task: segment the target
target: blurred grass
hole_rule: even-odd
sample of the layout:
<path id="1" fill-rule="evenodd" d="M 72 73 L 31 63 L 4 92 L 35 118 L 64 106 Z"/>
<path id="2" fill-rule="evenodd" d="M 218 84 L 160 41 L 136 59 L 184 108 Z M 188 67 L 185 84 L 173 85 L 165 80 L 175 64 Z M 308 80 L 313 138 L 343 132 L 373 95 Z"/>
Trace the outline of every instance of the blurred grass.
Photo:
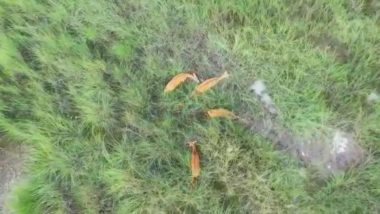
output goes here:
<path id="1" fill-rule="evenodd" d="M 0 35 L 0 133 L 13 141 L 30 145 L 31 152 L 26 181 L 15 192 L 14 209 L 16 213 L 292 213 L 380 213 L 380 145 L 380 105 L 367 106 L 365 97 L 373 90 L 380 90 L 380 12 L 380 4 L 374 0 L 344 0 L 253 1 L 141 0 L 89 1 L 1 0 L 0 5 L 1 28 Z M 207 108 L 220 107 L 259 115 L 253 99 L 246 90 L 256 77 L 265 80 L 280 111 L 280 119 L 288 127 L 298 133 L 307 133 L 333 126 L 356 132 L 360 142 L 369 152 L 367 160 L 363 166 L 326 181 L 318 181 L 295 161 L 275 149 L 265 140 L 228 121 L 220 120 L 207 120 L 198 113 Z M 192 83 L 184 85 L 171 94 L 163 95 L 163 87 L 171 76 L 185 70 L 196 70 L 203 79 L 228 70 L 233 77 L 201 97 L 194 99 L 188 97 L 194 87 Z M 200 143 L 202 171 L 199 184 L 195 189 L 190 187 L 189 154 L 184 142 L 196 138 Z"/>

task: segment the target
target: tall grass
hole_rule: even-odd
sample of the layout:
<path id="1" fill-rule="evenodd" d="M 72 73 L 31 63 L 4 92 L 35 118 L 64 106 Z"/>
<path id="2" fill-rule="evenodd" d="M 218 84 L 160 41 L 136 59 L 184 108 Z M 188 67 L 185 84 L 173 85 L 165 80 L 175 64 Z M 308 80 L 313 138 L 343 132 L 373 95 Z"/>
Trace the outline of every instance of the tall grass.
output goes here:
<path id="1" fill-rule="evenodd" d="M 378 58 L 380 47 L 380 4 L 376 1 L 353 0 L 245 1 L 167 1 L 157 0 L 73 1 L 1 0 L 0 5 L 1 28 L 0 35 L 0 133 L 14 142 L 28 144 L 31 149 L 25 181 L 14 193 L 16 197 L 13 207 L 16 213 L 295 213 L 380 213 L 380 156 L 380 105 L 366 105 L 366 96 L 373 90 L 380 90 L 380 62 Z M 295 160 L 274 149 L 269 142 L 230 121 L 205 119 L 197 113 L 207 108 L 222 107 L 243 113 L 260 114 L 259 108 L 246 89 L 256 78 L 265 79 L 280 112 L 279 116 L 285 125 L 296 132 L 308 133 L 329 126 L 334 126 L 355 132 L 361 144 L 369 151 L 367 161 L 360 167 L 328 180 L 319 181 Z M 189 99 L 193 83 L 184 85 L 171 94 L 163 95 L 164 85 L 171 76 L 185 70 L 196 70 L 203 79 L 228 70 L 233 77 L 200 98 Z M 189 151 L 184 143 L 191 139 L 197 139 L 200 145 L 202 170 L 199 184 L 193 189 L 190 184 Z"/>

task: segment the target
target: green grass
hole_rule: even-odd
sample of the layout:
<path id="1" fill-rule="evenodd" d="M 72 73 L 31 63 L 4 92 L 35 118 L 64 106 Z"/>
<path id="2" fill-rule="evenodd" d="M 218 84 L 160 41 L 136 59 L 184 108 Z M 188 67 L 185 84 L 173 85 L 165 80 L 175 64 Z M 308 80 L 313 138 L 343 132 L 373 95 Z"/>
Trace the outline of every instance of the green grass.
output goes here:
<path id="1" fill-rule="evenodd" d="M 366 105 L 366 96 L 373 90 L 380 90 L 380 4 L 375 0 L 306 0 L 292 1 L 274 0 L 236 1 L 218 0 L 208 1 L 186 0 L 175 1 L 153 0 L 78 1 L 16 0 L 0 0 L 0 133 L 16 143 L 28 144 L 31 150 L 24 182 L 15 190 L 14 211 L 18 213 L 254 213 L 380 213 L 380 105 Z M 328 127 L 336 127 L 355 132 L 360 144 L 369 152 L 363 166 L 321 182 L 308 170 L 301 167 L 297 161 L 272 147 L 269 142 L 231 121 L 219 119 L 211 120 L 198 116 L 197 112 L 208 108 L 223 107 L 241 113 L 259 114 L 257 103 L 246 89 L 256 78 L 265 79 L 278 108 L 280 121 L 295 132 L 307 134 Z M 196 70 L 203 79 L 228 71 L 233 76 L 199 98 L 190 99 L 189 95 L 195 85 L 191 83 L 181 86 L 171 94 L 163 95 L 163 88 L 170 77 L 183 70 Z M 190 139 L 197 139 L 200 145 L 202 171 L 198 185 L 194 188 L 190 186 L 189 151 L 185 144 Z M 183 103 L 182 111 L 177 107 Z"/>

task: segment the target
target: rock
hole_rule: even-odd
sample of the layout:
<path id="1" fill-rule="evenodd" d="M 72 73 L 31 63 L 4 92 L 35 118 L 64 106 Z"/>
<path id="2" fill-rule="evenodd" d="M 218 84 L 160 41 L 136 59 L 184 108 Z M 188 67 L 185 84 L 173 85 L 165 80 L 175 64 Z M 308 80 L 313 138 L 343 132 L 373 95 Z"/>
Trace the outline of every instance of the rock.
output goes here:
<path id="1" fill-rule="evenodd" d="M 370 93 L 367 97 L 367 101 L 370 105 L 371 104 L 379 102 L 380 98 L 380 96 L 374 91 Z"/>
<path id="2" fill-rule="evenodd" d="M 314 139 L 305 140 L 305 143 L 300 143 L 298 150 L 298 156 L 303 162 L 306 166 L 310 166 L 317 169 L 321 174 L 326 175 L 336 174 L 342 172 L 359 164 L 364 158 L 364 151 L 354 139 L 352 135 L 347 133 L 340 130 L 334 130 L 330 137 L 321 137 Z"/>

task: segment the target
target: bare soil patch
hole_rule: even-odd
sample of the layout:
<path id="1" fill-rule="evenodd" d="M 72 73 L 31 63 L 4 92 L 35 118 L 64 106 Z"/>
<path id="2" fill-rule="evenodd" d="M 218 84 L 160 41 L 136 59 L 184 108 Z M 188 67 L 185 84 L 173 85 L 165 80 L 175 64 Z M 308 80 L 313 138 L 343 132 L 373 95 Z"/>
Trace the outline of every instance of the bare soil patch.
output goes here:
<path id="1" fill-rule="evenodd" d="M 0 213 L 6 214 L 11 212 L 7 208 L 6 202 L 9 196 L 9 193 L 14 185 L 16 184 L 22 174 L 24 167 L 25 160 L 27 155 L 27 150 L 25 146 L 17 144 L 5 143 L 0 143 Z"/>

